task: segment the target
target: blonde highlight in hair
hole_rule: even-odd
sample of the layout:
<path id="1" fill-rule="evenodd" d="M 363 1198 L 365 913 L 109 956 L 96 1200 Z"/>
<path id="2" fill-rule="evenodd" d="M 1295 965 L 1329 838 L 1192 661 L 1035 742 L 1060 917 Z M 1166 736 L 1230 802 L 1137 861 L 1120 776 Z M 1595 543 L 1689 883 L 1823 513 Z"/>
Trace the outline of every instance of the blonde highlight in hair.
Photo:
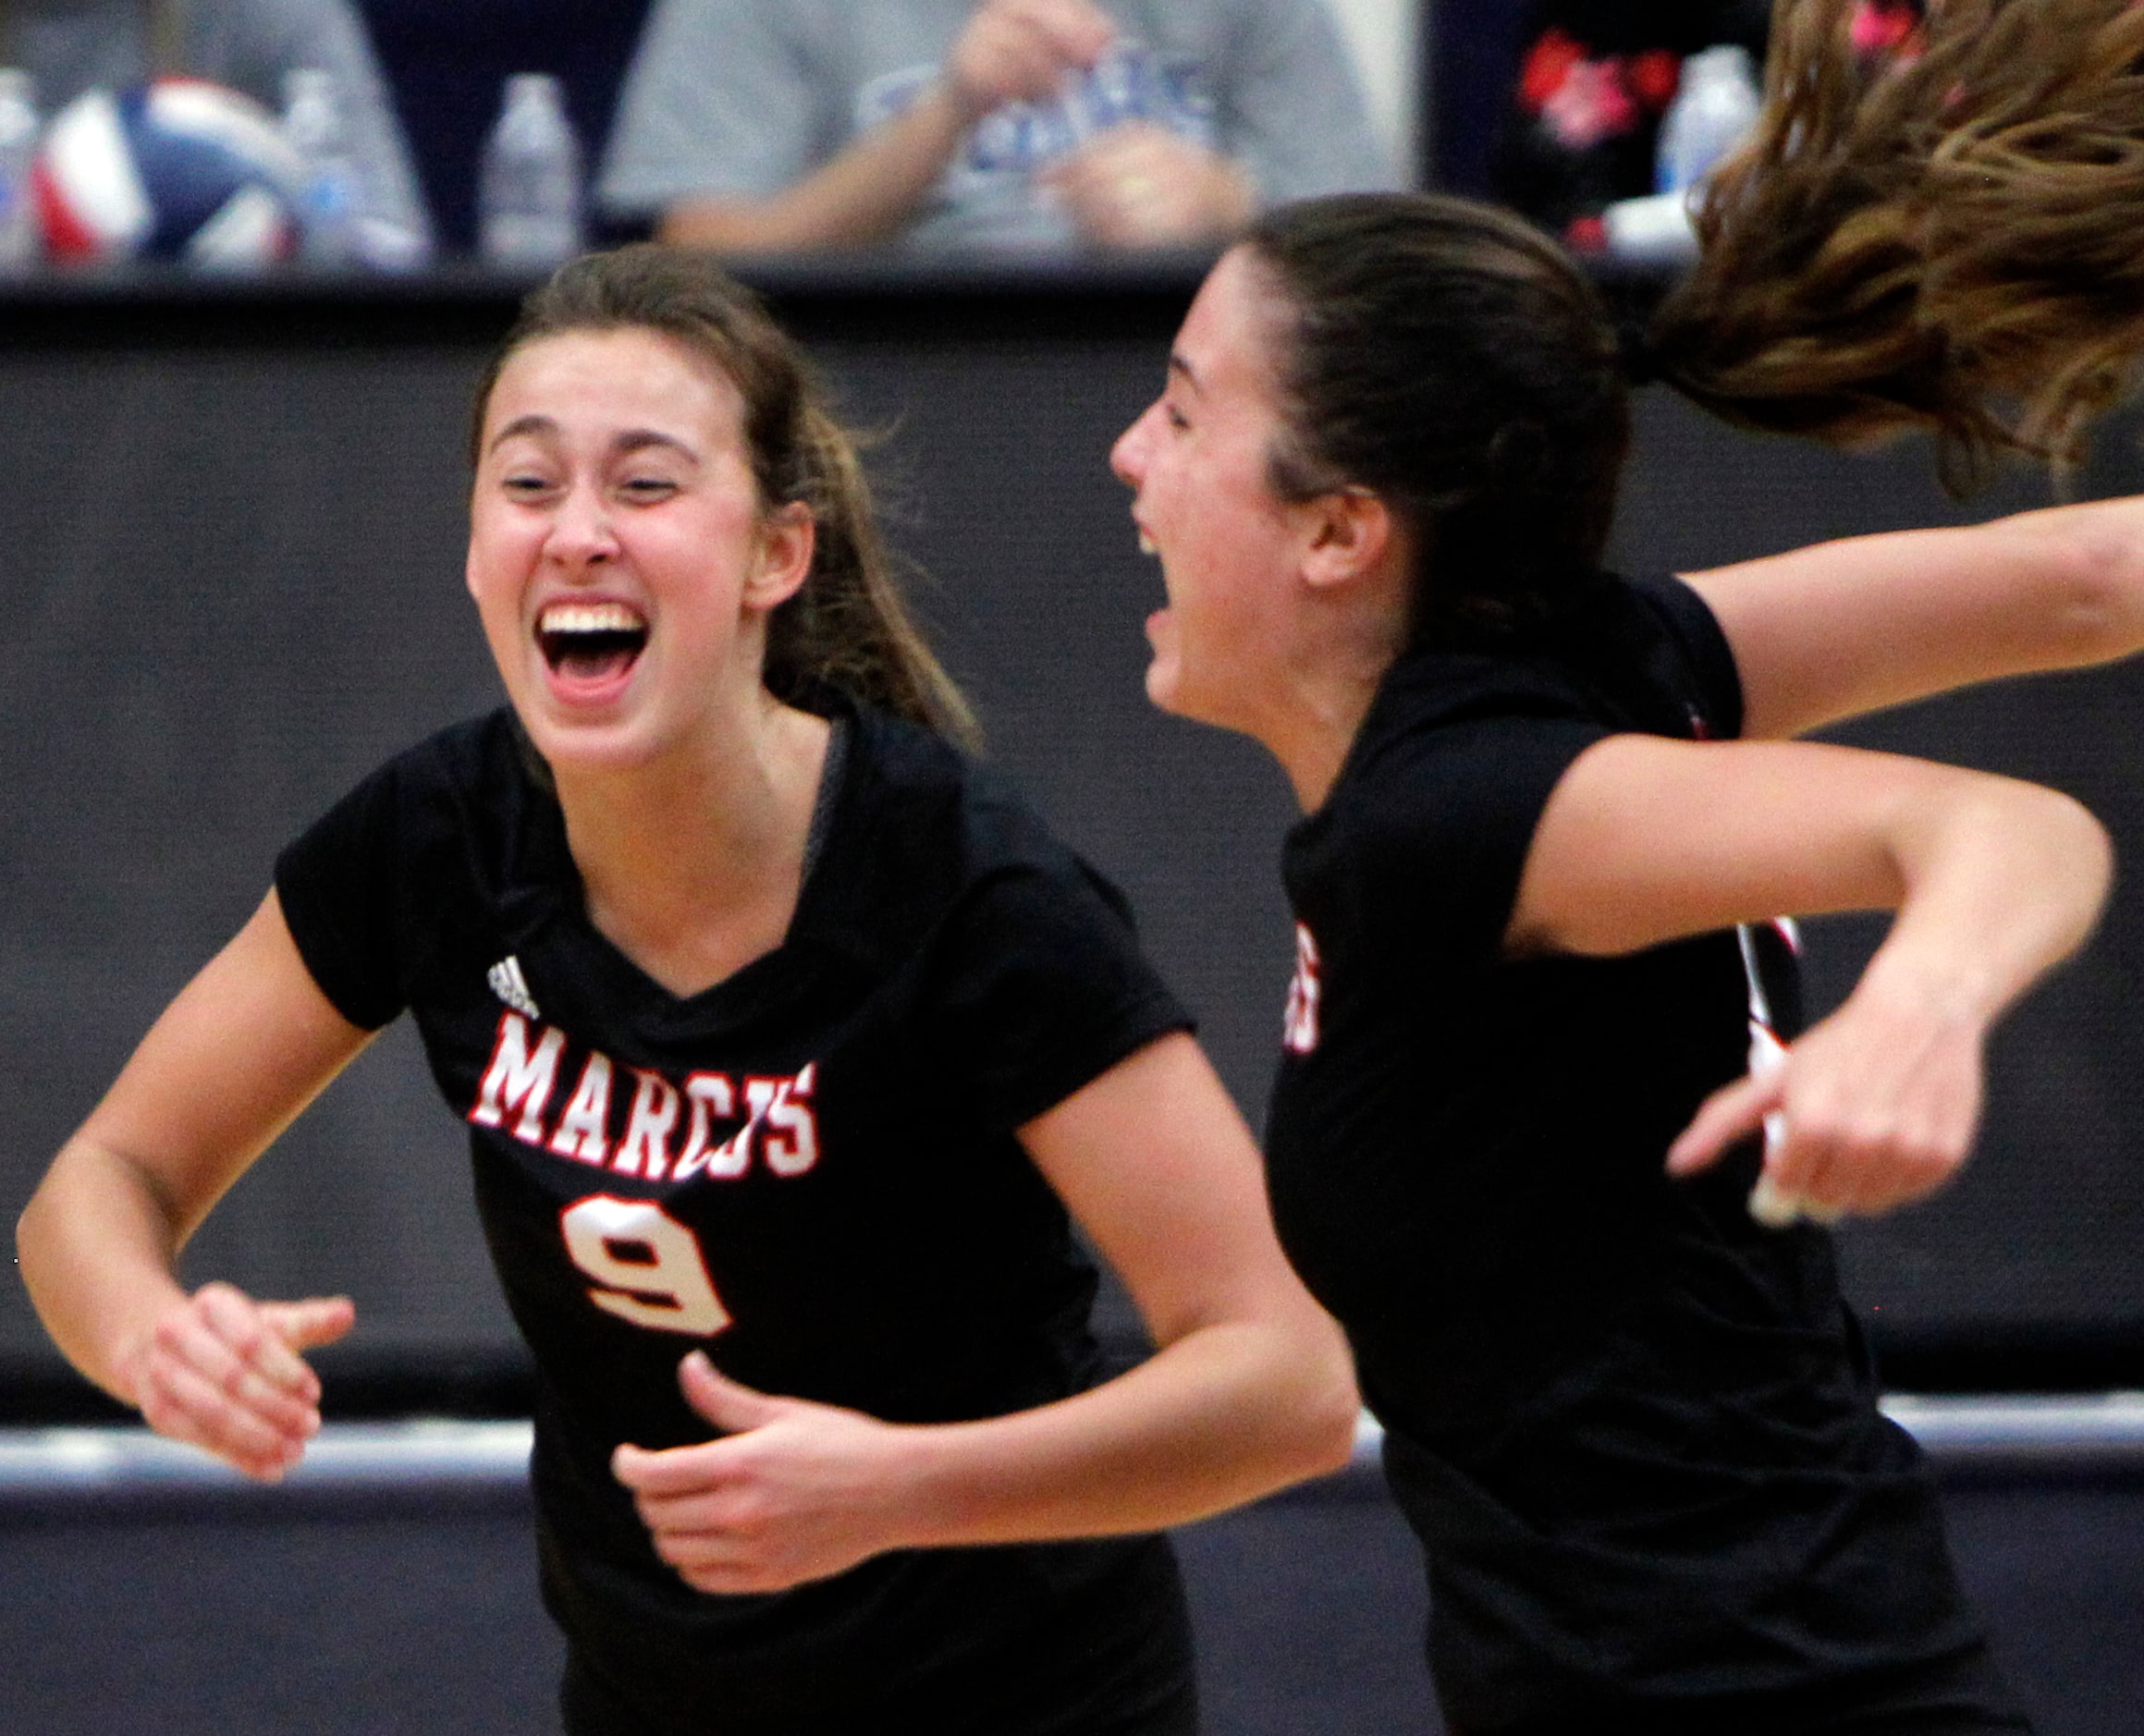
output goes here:
<path id="1" fill-rule="evenodd" d="M 815 559 L 805 582 L 768 619 L 764 681 L 784 702 L 806 702 L 815 689 L 831 687 L 973 747 L 979 734 L 967 701 L 933 654 L 903 602 L 892 558 L 877 527 L 869 483 L 851 437 L 834 417 L 815 370 L 753 294 L 705 255 L 648 243 L 570 261 L 533 293 L 480 384 L 474 406 L 472 453 L 494 387 L 506 361 L 527 344 L 576 331 L 646 330 L 668 337 L 717 368 L 742 397 L 746 451 L 765 506 L 802 504 L 812 513 L 815 534 Z"/>
<path id="2" fill-rule="evenodd" d="M 1696 215 L 1702 253 L 1694 273 L 1669 297 L 1648 335 L 1649 360 L 1660 377 L 1719 415 L 1742 425 L 1856 446 L 1917 428 L 1933 434 L 1945 484 L 1961 493 L 1985 481 L 2006 451 L 2068 467 L 2078 459 L 2089 422 L 2132 390 L 2144 324 L 2144 15 L 2130 0 L 1936 0 L 1908 51 L 1887 58 L 1858 51 L 1852 37 L 1856 0 L 1776 0 L 1764 114 L 1750 142 L 1709 178 Z"/>

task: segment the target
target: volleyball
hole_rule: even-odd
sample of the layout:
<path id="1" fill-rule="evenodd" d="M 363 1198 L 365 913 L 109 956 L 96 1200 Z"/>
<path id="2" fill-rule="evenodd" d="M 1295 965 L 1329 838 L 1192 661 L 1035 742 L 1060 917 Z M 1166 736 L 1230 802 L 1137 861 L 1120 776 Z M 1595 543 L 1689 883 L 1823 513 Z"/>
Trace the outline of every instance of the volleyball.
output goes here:
<path id="1" fill-rule="evenodd" d="M 232 269 L 256 268 L 290 254 L 295 243 L 302 165 L 266 108 L 235 91 L 197 79 L 172 77 L 117 93 L 102 88 L 86 91 L 55 116 L 33 172 L 34 192 L 50 258 L 78 263 L 148 258 Z"/>

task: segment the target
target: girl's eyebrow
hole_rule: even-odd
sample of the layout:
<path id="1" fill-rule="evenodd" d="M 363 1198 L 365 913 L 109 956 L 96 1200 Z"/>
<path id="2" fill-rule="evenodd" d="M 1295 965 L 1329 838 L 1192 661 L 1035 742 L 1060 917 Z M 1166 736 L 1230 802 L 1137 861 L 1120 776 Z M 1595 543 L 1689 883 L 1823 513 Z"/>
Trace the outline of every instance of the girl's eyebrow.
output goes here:
<path id="1" fill-rule="evenodd" d="M 553 419 L 536 414 L 528 414 L 518 418 L 500 431 L 488 445 L 486 450 L 493 450 L 509 439 L 520 435 L 556 432 L 557 425 Z"/>
<path id="2" fill-rule="evenodd" d="M 619 435 L 613 443 L 613 453 L 623 457 L 654 446 L 668 447 L 693 462 L 698 462 L 698 454 L 687 444 L 674 435 L 649 429 L 629 430 Z"/>
<path id="3" fill-rule="evenodd" d="M 633 429 L 621 434 L 611 443 L 614 455 L 624 456 L 654 446 L 669 447 L 693 462 L 698 462 L 698 453 L 676 436 L 654 429 Z M 498 432 L 486 450 L 494 450 L 508 441 L 518 436 L 553 434 L 558 432 L 558 423 L 551 417 L 532 413 L 518 418 Z"/>

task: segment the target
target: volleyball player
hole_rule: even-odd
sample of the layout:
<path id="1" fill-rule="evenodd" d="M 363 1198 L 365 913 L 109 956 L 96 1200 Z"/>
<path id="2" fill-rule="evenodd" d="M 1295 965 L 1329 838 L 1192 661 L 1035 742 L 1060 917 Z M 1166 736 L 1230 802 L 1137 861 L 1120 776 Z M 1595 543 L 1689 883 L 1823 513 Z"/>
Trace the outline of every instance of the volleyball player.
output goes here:
<path id="1" fill-rule="evenodd" d="M 1370 195 L 1309 202 L 1262 217 L 1206 280 L 1174 345 L 1165 388 L 1113 457 L 1166 583 L 1146 688 L 1159 706 L 1258 739 L 1285 768 L 1304 812 L 1282 861 L 1300 949 L 1266 1143 L 1282 1244 L 1349 1334 L 1395 1493 L 1423 1546 L 1431 1586 L 1430 1664 L 1449 1723 L 1466 1736 L 1770 1736 L 1783 1732 L 1974 1736 L 2026 1728 L 1956 1583 L 1930 1479 L 1914 1442 L 1887 1421 L 1819 1220 L 1917 1199 L 1954 1174 L 1974 1138 L 1990 1025 L 2089 932 L 2109 883 L 2105 836 L 2067 797 L 2004 778 L 1794 739 L 1826 723 L 1972 681 L 2125 656 L 2144 646 L 2144 502 L 2075 505 L 1972 528 L 1859 539 L 1689 576 L 1622 580 L 1599 567 L 1628 434 L 1629 357 L 1589 284 L 1553 243 L 1509 215 L 1444 198 Z M 1928 427 L 1967 471 L 2003 444 L 2056 451 L 2120 388 L 2144 324 L 2137 286 L 2144 14 L 2116 3 L 1941 6 L 1915 63 L 1864 62 L 1844 4 L 1783 8 L 1764 134 L 1710 192 L 1705 264 L 1636 348 L 1643 368 L 1742 422 L 1846 441 Z M 1804 1032 L 1781 912 L 1893 909 L 1890 933 L 1843 1007 Z"/>
<path id="2" fill-rule="evenodd" d="M 288 848 L 260 911 L 165 1012 L 43 1181 L 20 1225 L 21 1266 L 52 1334 L 80 1369 L 157 1426 L 265 1479 L 288 1470 L 318 1425 L 318 1385 L 302 1354 L 351 1325 L 345 1299 L 260 1303 L 220 1283 L 184 1293 L 173 1260 L 218 1196 L 380 1026 L 410 1009 L 445 1098 L 470 1123 L 477 1199 L 490 1250 L 539 1376 L 533 1470 L 545 1597 L 567 1632 L 566 1725 L 585 1732 L 1181 1732 L 1195 1723 L 1182 1596 L 1160 1528 L 1342 1461 L 1355 1412 L 1344 1347 L 1273 1243 L 1252 1142 L 1136 946 L 1120 897 L 949 742 L 965 713 L 890 591 L 852 451 L 820 407 L 794 348 L 711 263 L 647 247 L 572 263 L 533 300 L 480 397 L 468 581 L 511 704 L 398 755 Z M 1147 1363 L 1102 1381 L 1086 1321 L 1095 1275 L 1072 1241 L 1067 1209 L 1121 1273 L 1160 1349 Z"/>

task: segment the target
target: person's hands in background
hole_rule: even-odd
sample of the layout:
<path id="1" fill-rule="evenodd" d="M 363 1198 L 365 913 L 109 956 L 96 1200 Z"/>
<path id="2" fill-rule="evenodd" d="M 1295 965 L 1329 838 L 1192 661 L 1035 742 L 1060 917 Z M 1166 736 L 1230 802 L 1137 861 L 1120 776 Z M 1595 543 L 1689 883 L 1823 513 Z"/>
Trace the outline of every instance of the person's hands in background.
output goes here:
<path id="1" fill-rule="evenodd" d="M 1079 152 L 1046 171 L 1046 179 L 1063 201 L 1084 238 L 1101 246 L 1126 249 L 1192 245 L 1218 241 L 1239 230 L 1255 213 L 1256 194 L 1250 177 L 1237 163 L 1150 121 L 1128 121 L 1097 135 Z"/>
<path id="2" fill-rule="evenodd" d="M 1017 101 L 1047 102 L 1058 96 L 1066 75 L 1093 66 L 1116 33 L 1113 20 L 1087 0 L 986 0 L 971 18 L 947 56 L 943 71 L 944 87 L 965 124 L 972 125 L 1004 104 Z"/>

